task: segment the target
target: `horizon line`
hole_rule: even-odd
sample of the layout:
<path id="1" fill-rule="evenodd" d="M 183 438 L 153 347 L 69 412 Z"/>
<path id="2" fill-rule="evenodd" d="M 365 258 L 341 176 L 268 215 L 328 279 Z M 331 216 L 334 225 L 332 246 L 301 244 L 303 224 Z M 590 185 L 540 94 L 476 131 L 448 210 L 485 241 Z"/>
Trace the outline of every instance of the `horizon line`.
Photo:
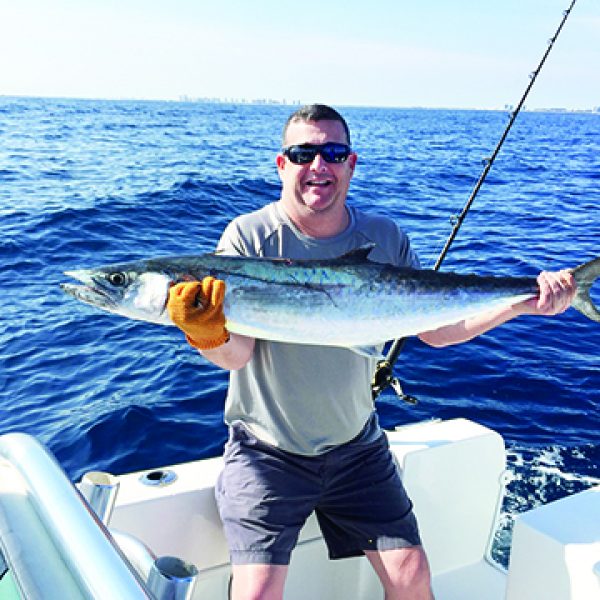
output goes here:
<path id="1" fill-rule="evenodd" d="M 130 96 L 117 97 L 73 96 L 54 95 L 48 96 L 24 94 L 0 94 L 0 99 L 63 100 L 80 101 L 115 102 L 137 102 L 160 103 L 193 104 L 224 104 L 246 106 L 301 106 L 307 103 L 299 100 L 287 101 L 286 99 L 229 97 L 198 97 L 186 95 L 181 95 L 176 98 L 149 98 Z M 406 105 L 337 103 L 332 105 L 347 108 L 401 109 L 410 110 L 452 110 L 501 112 L 514 110 L 514 105 L 508 104 L 494 107 L 426 105 L 404 104 Z M 600 114 L 600 106 L 584 108 L 531 106 L 524 106 L 520 109 L 524 112 L 582 113 L 589 114 Z"/>

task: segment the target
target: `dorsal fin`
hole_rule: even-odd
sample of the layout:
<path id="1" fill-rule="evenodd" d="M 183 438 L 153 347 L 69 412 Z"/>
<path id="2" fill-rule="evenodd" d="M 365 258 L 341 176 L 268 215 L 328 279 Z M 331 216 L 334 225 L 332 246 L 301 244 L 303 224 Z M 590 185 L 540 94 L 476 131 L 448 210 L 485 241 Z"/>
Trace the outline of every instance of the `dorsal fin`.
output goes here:
<path id="1" fill-rule="evenodd" d="M 344 254 L 337 259 L 340 260 L 344 260 L 361 261 L 368 260 L 368 256 L 373 249 L 375 248 L 376 244 L 372 243 L 368 243 L 350 251 Z"/>

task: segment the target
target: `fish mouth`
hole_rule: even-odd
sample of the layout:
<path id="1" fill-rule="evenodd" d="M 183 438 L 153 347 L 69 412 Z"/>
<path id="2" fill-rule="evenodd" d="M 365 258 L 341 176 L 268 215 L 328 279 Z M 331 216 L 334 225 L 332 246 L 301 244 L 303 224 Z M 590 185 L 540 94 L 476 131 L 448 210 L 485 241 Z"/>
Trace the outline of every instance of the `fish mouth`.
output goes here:
<path id="1" fill-rule="evenodd" d="M 81 282 L 84 285 L 69 283 L 61 283 L 60 286 L 63 291 L 84 303 L 101 308 L 109 310 L 114 309 L 117 304 L 115 300 L 109 292 L 103 289 L 84 271 L 69 271 L 64 273 L 66 275 Z"/>

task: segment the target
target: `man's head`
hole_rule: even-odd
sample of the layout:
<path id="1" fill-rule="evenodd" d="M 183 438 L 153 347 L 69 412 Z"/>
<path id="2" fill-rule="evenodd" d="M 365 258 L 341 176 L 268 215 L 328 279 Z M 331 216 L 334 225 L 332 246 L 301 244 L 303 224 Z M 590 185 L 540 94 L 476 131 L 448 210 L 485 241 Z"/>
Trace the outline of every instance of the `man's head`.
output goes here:
<path id="1" fill-rule="evenodd" d="M 302 107 L 292 114 L 290 116 L 286 122 L 283 131 L 283 146 L 287 146 L 286 137 L 288 129 L 291 123 L 297 121 L 308 121 L 317 122 L 325 120 L 336 121 L 340 123 L 344 130 L 346 138 L 345 142 L 349 145 L 351 145 L 349 128 L 344 118 L 335 109 L 323 104 L 310 104 Z"/>
<path id="2" fill-rule="evenodd" d="M 301 230 L 317 237 L 333 235 L 343 230 L 348 222 L 345 201 L 357 158 L 350 148 L 350 133 L 345 121 L 338 112 L 328 106 L 316 104 L 303 107 L 290 116 L 284 128 L 282 152 L 277 156 L 277 167 L 283 185 L 282 194 L 282 204 L 288 215 Z"/>

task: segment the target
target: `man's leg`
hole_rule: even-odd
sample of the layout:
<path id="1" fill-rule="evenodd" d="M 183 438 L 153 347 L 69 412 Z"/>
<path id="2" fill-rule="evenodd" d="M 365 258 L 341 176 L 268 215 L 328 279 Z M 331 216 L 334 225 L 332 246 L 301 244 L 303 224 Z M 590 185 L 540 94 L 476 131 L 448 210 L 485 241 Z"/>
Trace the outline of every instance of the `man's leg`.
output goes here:
<path id="1" fill-rule="evenodd" d="M 380 551 L 364 551 L 377 573 L 385 590 L 385 600 L 433 600 L 433 595 L 431 590 L 429 565 L 424 550 L 419 546 Z"/>
<path id="2" fill-rule="evenodd" d="M 255 564 L 249 564 L 247 565 L 233 565 L 232 570 L 233 575 L 230 600 L 282 600 L 284 588 L 288 567 L 283 565 Z"/>
<path id="3" fill-rule="evenodd" d="M 281 600 L 291 553 L 296 544 L 300 529 L 313 510 L 320 494 L 320 471 L 321 459 L 292 455 L 258 440 L 243 425 L 233 425 L 230 431 L 230 439 L 224 453 L 225 464 L 216 486 L 215 492 L 222 523 L 229 547 L 233 574 L 231 590 L 231 598 L 235 600 Z"/>

